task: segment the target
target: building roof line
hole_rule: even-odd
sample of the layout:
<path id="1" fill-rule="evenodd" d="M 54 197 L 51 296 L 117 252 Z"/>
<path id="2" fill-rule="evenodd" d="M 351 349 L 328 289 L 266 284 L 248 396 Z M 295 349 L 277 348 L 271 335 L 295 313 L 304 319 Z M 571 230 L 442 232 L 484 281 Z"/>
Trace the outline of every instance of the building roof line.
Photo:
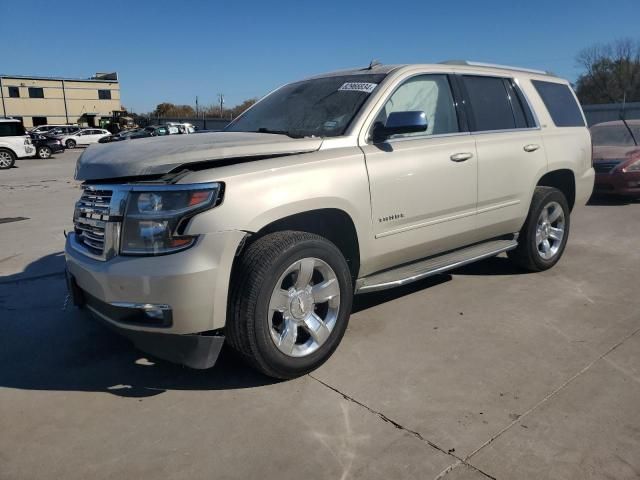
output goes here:
<path id="1" fill-rule="evenodd" d="M 31 75 L 18 75 L 0 74 L 0 78 L 7 79 L 20 79 L 61 81 L 91 82 L 106 83 L 118 83 L 117 75 L 113 78 L 109 79 L 105 78 L 78 78 L 56 77 L 39 76 Z"/>

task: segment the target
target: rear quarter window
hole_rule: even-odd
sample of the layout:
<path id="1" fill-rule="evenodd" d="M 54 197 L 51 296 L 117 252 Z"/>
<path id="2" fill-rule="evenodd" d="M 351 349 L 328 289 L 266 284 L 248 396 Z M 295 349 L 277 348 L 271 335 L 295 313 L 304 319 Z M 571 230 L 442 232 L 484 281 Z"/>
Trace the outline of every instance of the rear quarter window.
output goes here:
<path id="1" fill-rule="evenodd" d="M 543 101 L 556 127 L 581 127 L 585 126 L 584 120 L 579 106 L 573 94 L 568 85 L 537 80 L 532 80 L 532 83 Z"/>

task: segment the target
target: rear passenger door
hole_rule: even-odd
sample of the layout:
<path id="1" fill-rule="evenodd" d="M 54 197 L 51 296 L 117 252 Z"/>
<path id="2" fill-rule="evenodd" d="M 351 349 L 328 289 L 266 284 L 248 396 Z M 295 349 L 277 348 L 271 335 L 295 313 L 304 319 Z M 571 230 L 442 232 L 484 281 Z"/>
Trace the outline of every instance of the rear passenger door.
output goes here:
<path id="1" fill-rule="evenodd" d="M 528 212 L 534 180 L 540 177 L 546 169 L 547 162 L 540 130 L 526 99 L 513 79 L 480 75 L 460 75 L 459 80 L 466 99 L 467 113 L 478 156 L 478 194 L 477 217 L 478 227 L 484 230 L 487 238 L 517 232 Z"/>

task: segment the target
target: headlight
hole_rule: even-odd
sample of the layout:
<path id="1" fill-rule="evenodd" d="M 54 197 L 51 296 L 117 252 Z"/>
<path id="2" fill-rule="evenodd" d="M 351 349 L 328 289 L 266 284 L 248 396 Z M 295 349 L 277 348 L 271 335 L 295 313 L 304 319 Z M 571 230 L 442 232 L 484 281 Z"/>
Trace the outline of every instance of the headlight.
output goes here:
<path id="1" fill-rule="evenodd" d="M 125 214 L 121 239 L 121 253 L 128 255 L 158 255 L 176 252 L 190 247 L 195 243 L 196 237 L 183 234 L 187 222 L 193 215 L 217 205 L 221 197 L 221 184 L 215 183 L 196 185 L 176 185 L 159 189 L 155 187 L 136 187 L 129 193 Z"/>
<path id="2" fill-rule="evenodd" d="M 624 172 L 639 172 L 640 170 L 640 158 L 638 158 L 632 163 L 623 169 Z"/>

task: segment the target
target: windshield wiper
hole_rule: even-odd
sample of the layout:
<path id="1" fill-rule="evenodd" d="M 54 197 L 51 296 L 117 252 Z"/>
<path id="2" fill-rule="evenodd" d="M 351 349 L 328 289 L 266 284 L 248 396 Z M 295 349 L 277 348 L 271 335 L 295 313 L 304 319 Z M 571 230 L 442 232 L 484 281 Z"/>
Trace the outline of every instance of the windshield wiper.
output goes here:
<path id="1" fill-rule="evenodd" d="M 292 133 L 288 131 L 280 130 L 269 129 L 264 127 L 260 127 L 255 133 L 275 134 L 285 135 L 290 137 L 291 138 L 302 138 L 302 136 L 293 134 Z"/>

